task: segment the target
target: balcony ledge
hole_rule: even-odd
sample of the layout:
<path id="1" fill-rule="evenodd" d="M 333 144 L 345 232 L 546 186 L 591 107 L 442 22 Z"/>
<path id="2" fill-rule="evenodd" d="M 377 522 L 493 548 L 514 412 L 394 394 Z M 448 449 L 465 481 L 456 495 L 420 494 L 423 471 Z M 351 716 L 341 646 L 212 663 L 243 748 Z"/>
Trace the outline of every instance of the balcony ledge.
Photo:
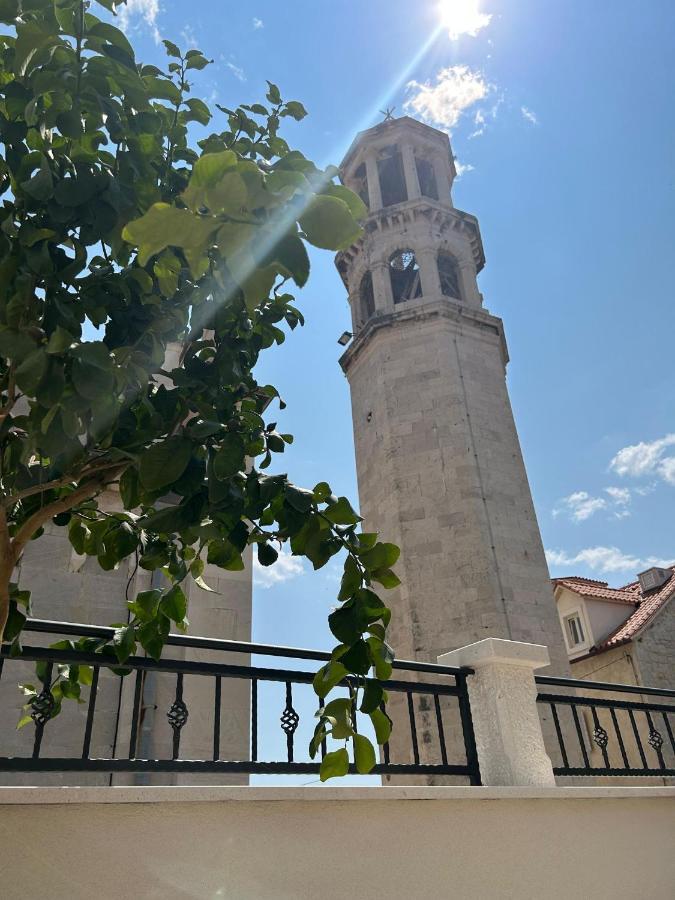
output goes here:
<path id="1" fill-rule="evenodd" d="M 290 802 L 360 802 L 423 801 L 576 800 L 675 799 L 675 787 L 661 785 L 604 787 L 594 786 L 529 787 L 525 786 L 507 787 L 448 786 L 422 787 L 329 787 L 325 788 L 293 787 L 201 786 L 81 787 L 0 787 L 0 805 L 168 803 L 214 802 L 229 803 Z"/>

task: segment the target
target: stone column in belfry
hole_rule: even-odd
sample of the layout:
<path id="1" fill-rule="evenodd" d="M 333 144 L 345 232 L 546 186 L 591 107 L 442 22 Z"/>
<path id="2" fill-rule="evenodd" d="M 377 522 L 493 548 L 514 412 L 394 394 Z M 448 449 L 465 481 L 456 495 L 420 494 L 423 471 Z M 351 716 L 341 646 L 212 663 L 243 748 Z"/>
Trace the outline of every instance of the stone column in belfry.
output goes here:
<path id="1" fill-rule="evenodd" d="M 396 570 L 403 584 L 385 597 L 392 608 L 391 641 L 398 657 L 433 662 L 440 654 L 490 636 L 547 645 L 555 674 L 570 673 L 540 534 L 506 385 L 507 350 L 502 322 L 485 308 L 475 280 L 485 261 L 477 218 L 454 208 L 450 194 L 455 168 L 447 135 L 410 118 L 388 120 L 358 135 L 341 166 L 342 182 L 360 193 L 370 210 L 361 240 L 336 257 L 336 265 L 350 296 L 354 339 L 339 361 L 350 385 L 361 513 L 367 530 L 376 530 L 402 549 Z M 421 756 L 437 752 L 437 732 L 431 697 L 418 697 L 415 712 Z M 412 762 L 409 720 L 393 699 L 392 762 Z M 449 723 L 450 743 L 458 741 L 458 722 Z M 462 750 L 451 746 L 459 762 Z"/>

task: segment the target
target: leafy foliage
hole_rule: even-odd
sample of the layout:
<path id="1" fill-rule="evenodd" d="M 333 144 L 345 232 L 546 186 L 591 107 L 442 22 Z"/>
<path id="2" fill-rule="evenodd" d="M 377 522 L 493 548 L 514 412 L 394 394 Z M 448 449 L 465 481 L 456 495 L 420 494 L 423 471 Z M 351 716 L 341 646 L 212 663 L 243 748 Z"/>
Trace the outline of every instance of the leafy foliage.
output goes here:
<path id="1" fill-rule="evenodd" d="M 128 602 L 130 622 L 117 626 L 112 642 L 85 641 L 84 648 L 112 656 L 119 666 L 139 649 L 157 659 L 171 628 L 187 628 L 186 578 L 201 584 L 205 560 L 229 571 L 244 568 L 243 553 L 253 543 L 261 565 L 273 565 L 283 542 L 319 569 L 341 551 L 345 559 L 338 607 L 328 621 L 339 644 L 314 681 L 321 701 L 349 675 L 351 699 L 327 701 L 320 711 L 312 754 L 326 737 L 353 741 L 357 770 L 370 771 L 376 759 L 371 745 L 352 728 L 355 705 L 372 718 L 380 743 L 389 737 L 380 682 L 390 675 L 392 655 L 384 639 L 390 613 L 371 586 L 394 587 L 397 549 L 359 531 L 360 519 L 345 497 L 335 497 L 326 481 L 309 490 L 292 485 L 284 474 L 268 474 L 273 459 L 293 440 L 263 418 L 270 402 L 281 399 L 273 386 L 259 384 L 252 373 L 262 351 L 280 343 L 303 320 L 288 285 L 304 286 L 310 271 L 306 243 L 333 250 L 349 246 L 358 236 L 365 209 L 357 196 L 333 182 L 335 169 L 320 170 L 278 134 L 283 118 L 303 119 L 306 113 L 299 101 L 284 102 L 277 86 L 268 82 L 266 103 L 219 109 L 226 125 L 192 145 L 192 128 L 211 124 L 212 111 L 202 99 L 192 96 L 188 74 L 209 64 L 203 53 L 166 42 L 167 70 L 139 63 L 125 35 L 79 0 L 0 0 L 0 113 L 0 195 L 0 389 L 0 634 L 20 653 L 20 632 L 30 609 L 30 596 L 10 580 L 24 549 L 50 520 L 67 530 L 73 548 L 110 570 L 132 555 L 143 569 L 165 573 L 168 588 L 142 592 Z M 62 699 L 77 699 L 92 675 L 87 666 L 62 666 L 52 687 L 59 711 Z M 346 772 L 346 749 L 326 755 L 321 778 Z M 117 485 L 124 511 L 109 512 L 99 506 L 101 492 Z M 181 365 L 164 369 L 170 343 L 181 344 Z M 101 0 L 104 19 L 117 0 Z M 29 703 L 37 691 L 25 685 Z"/>

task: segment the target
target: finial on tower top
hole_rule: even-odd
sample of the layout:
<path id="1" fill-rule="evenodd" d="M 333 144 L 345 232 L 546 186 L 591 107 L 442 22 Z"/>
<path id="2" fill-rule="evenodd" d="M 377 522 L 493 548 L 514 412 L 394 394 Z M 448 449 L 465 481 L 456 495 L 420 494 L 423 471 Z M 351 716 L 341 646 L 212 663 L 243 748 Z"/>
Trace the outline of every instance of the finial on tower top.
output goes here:
<path id="1" fill-rule="evenodd" d="M 385 109 L 379 111 L 384 117 L 383 121 L 386 122 L 395 120 L 394 119 L 393 113 L 396 107 L 385 107 Z"/>

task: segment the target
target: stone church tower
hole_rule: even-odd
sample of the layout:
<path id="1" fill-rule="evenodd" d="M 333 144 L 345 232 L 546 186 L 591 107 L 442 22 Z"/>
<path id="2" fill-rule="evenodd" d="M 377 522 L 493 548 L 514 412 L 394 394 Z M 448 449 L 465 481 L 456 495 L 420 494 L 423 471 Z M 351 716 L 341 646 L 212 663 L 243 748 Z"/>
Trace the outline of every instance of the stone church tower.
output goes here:
<path id="1" fill-rule="evenodd" d="M 350 296 L 353 340 L 339 362 L 350 384 L 360 504 L 367 529 L 377 530 L 402 548 L 397 570 L 403 585 L 387 597 L 393 611 L 391 639 L 399 657 L 435 662 L 437 655 L 490 636 L 548 645 L 554 672 L 567 675 L 569 668 L 540 535 L 505 381 L 508 356 L 502 321 L 485 309 L 476 278 L 485 262 L 477 218 L 455 208 L 450 197 L 455 168 L 447 135 L 408 117 L 386 121 L 358 135 L 341 165 L 341 180 L 360 195 L 370 210 L 362 240 L 336 257 L 336 265 Z"/>

